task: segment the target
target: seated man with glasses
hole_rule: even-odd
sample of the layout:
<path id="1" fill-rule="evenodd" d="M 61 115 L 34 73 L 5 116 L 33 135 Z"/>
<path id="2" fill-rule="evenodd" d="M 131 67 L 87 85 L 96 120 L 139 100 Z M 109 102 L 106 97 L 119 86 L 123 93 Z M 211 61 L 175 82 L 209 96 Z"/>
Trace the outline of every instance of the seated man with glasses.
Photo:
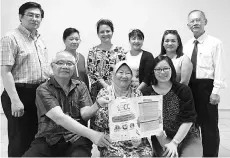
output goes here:
<path id="1" fill-rule="evenodd" d="M 104 97 L 98 98 L 93 105 L 87 88 L 83 81 L 71 79 L 75 69 L 75 59 L 73 55 L 66 51 L 63 51 L 56 54 L 55 59 L 52 61 L 51 65 L 53 72 L 53 76 L 47 81 L 38 87 L 36 94 L 36 103 L 38 114 L 38 132 L 35 137 L 35 139 L 32 143 L 30 148 L 24 155 L 24 157 L 60 157 L 58 156 L 67 157 L 91 157 L 92 142 L 101 147 L 108 147 L 110 144 L 109 136 L 91 129 L 87 128 L 87 122 L 97 111 L 101 107 L 110 101 Z"/>

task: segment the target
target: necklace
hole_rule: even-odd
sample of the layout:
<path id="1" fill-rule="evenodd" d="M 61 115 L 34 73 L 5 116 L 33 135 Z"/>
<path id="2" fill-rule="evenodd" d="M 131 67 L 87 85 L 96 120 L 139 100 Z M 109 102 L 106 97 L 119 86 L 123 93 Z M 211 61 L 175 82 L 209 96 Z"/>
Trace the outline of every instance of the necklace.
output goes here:
<path id="1" fill-rule="evenodd" d="M 77 77 L 79 77 L 78 66 L 77 66 L 79 59 L 79 54 L 76 50 L 76 64 L 75 65 L 76 69 Z"/>
<path id="2" fill-rule="evenodd" d="M 76 52 L 76 63 L 78 63 L 79 59 L 79 54 L 80 53 Z"/>

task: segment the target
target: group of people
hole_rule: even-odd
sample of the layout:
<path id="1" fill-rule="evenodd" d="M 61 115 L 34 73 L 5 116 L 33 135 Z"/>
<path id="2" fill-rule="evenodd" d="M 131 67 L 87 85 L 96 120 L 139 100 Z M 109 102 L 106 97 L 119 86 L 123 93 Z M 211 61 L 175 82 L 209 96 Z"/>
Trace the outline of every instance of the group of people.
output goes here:
<path id="1" fill-rule="evenodd" d="M 126 51 L 121 47 L 113 45 L 111 40 L 114 32 L 114 26 L 110 20 L 102 19 L 97 22 L 97 35 L 102 43 L 90 49 L 86 63 L 84 56 L 77 51 L 81 40 L 79 31 L 74 28 L 67 28 L 63 34 L 63 41 L 66 47 L 63 51 L 58 52 L 50 64 L 48 62 L 48 56 L 46 47 L 37 30 L 44 16 L 44 12 L 40 4 L 33 2 L 26 2 L 19 9 L 20 24 L 18 28 L 2 37 L 0 50 L 1 60 L 1 72 L 4 88 L 1 98 L 2 106 L 8 122 L 8 137 L 9 141 L 8 152 L 8 157 L 35 157 L 62 156 L 91 157 L 92 143 L 97 144 L 101 157 L 140 157 L 144 156 L 151 157 L 155 156 L 178 157 L 218 157 L 220 139 L 218 125 L 218 105 L 220 101 L 219 90 L 225 87 L 222 70 L 223 58 L 223 46 L 220 40 L 207 34 L 204 28 L 207 23 L 206 15 L 200 10 L 193 10 L 188 15 L 188 26 L 194 36 L 183 48 L 180 36 L 176 30 L 166 30 L 163 35 L 161 45 L 161 51 L 155 59 L 151 53 L 142 49 L 144 38 L 143 32 L 138 29 L 132 30 L 128 35 L 131 50 Z M 143 95 L 163 95 L 163 130 L 161 135 L 151 136 L 151 140 L 145 138 L 126 141 L 112 142 L 109 137 L 109 123 L 108 103 L 118 97 L 137 97 Z M 90 119 L 90 128 L 87 126 Z"/>

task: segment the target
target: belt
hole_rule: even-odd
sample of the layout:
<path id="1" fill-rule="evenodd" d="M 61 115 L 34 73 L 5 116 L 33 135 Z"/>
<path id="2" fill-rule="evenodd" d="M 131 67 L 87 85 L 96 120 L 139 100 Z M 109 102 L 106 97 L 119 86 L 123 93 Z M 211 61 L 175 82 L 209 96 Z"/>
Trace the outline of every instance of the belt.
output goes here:
<path id="1" fill-rule="evenodd" d="M 43 82 L 35 83 L 36 84 L 28 83 L 15 83 L 16 88 L 17 87 L 26 88 L 36 88 L 41 84 L 45 82 L 44 80 Z"/>

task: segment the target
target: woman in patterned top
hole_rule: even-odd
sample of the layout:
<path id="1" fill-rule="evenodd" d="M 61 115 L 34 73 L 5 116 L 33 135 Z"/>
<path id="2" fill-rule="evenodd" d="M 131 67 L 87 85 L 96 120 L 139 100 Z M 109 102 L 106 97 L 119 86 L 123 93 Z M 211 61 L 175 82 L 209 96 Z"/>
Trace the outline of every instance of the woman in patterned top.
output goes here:
<path id="1" fill-rule="evenodd" d="M 169 57 L 161 55 L 155 58 L 154 69 L 152 75 L 152 86 L 147 87 L 142 90 L 143 95 L 163 95 L 163 129 L 165 130 L 167 137 L 165 138 L 162 137 L 157 139 L 155 136 L 151 136 L 152 144 L 158 156 L 175 157 L 173 156 L 190 157 L 202 157 L 202 148 L 201 139 L 199 135 L 199 130 L 195 124 L 196 119 L 196 115 L 193 97 L 190 89 L 187 85 L 176 82 L 176 72 L 172 62 Z"/>
<path id="2" fill-rule="evenodd" d="M 114 65 L 119 61 L 120 61 L 125 59 L 124 49 L 121 47 L 116 46 L 112 44 L 111 39 L 113 35 L 114 29 L 113 24 L 110 20 L 104 19 L 102 19 L 97 22 L 97 33 L 99 38 L 101 42 L 100 44 L 90 49 L 88 56 L 87 63 L 88 70 L 89 74 L 89 78 L 91 83 L 91 96 L 94 103 L 97 94 L 101 88 L 105 88 L 109 85 L 111 85 L 112 74 Z"/>
<path id="3" fill-rule="evenodd" d="M 81 53 L 77 52 L 77 48 L 78 48 L 81 41 L 80 36 L 80 34 L 78 30 L 74 28 L 66 28 L 63 34 L 63 41 L 66 47 L 65 50 L 66 51 L 70 52 L 75 58 L 76 60 L 76 70 L 73 75 L 74 80 L 75 79 L 78 79 L 82 81 L 86 84 L 86 85 L 89 90 L 89 82 L 86 69 L 85 59 L 83 55 Z"/>
<path id="4" fill-rule="evenodd" d="M 188 56 L 183 53 L 183 47 L 182 42 L 180 36 L 176 30 L 166 30 L 163 35 L 161 45 L 161 51 L 160 55 L 167 55 L 172 61 L 176 70 L 177 75 L 176 80 L 181 83 L 188 85 L 192 72 L 192 64 Z"/>
<path id="5" fill-rule="evenodd" d="M 112 100 L 113 100 L 117 97 L 134 97 L 141 96 L 141 92 L 131 87 L 132 73 L 132 71 L 129 66 L 128 66 L 126 61 L 122 61 L 118 63 L 117 63 L 115 67 L 114 68 L 114 73 L 112 83 L 112 85 L 108 86 L 105 88 L 101 89 L 97 97 L 107 96 L 108 97 Z M 137 140 L 138 139 L 126 141 L 113 142 L 110 146 L 109 148 L 105 148 L 99 147 L 98 148 L 100 152 L 100 156 L 105 157 L 140 157 L 145 156 L 150 157 L 154 154 L 153 153 L 151 146 L 147 138 L 144 138 Z M 91 121 L 91 126 L 94 130 L 102 132 L 109 134 L 109 124 L 108 107 L 101 107 L 97 112 L 95 116 Z"/>

